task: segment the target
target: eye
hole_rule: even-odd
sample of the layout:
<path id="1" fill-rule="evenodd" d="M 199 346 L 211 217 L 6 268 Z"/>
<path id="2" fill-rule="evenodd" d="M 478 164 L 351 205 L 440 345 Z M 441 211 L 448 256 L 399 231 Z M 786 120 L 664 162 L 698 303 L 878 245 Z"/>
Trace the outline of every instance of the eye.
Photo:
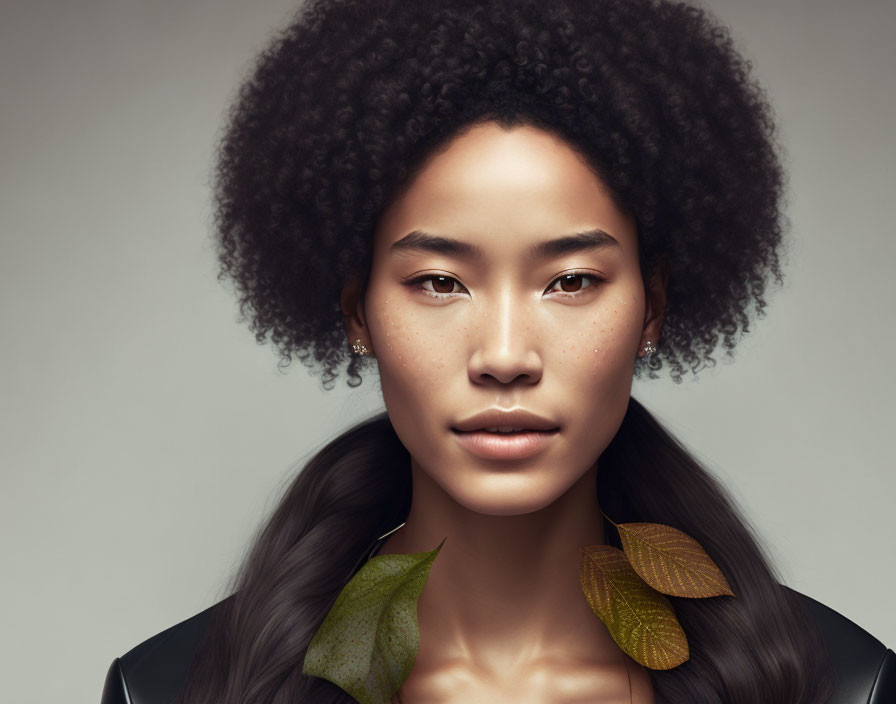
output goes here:
<path id="1" fill-rule="evenodd" d="M 458 293 L 467 291 L 456 279 L 450 276 L 430 274 L 431 275 L 422 275 L 409 280 L 403 283 L 414 289 L 418 290 L 431 297 L 442 299 L 452 297 Z M 453 289 L 455 285 L 461 288 L 460 292 Z M 429 282 L 430 287 L 425 286 Z"/>
<path id="2" fill-rule="evenodd" d="M 469 293 L 465 287 L 455 278 L 450 276 L 434 274 L 426 274 L 406 280 L 404 284 L 433 298 L 442 299 L 451 298 L 461 293 Z M 574 297 L 582 294 L 583 290 L 591 287 L 594 283 L 606 280 L 596 275 L 582 272 L 571 272 L 561 276 L 554 280 L 546 292 L 553 291 L 563 297 Z M 561 287 L 559 290 L 553 287 L 559 283 Z"/>
<path id="3" fill-rule="evenodd" d="M 580 295 L 583 290 L 590 287 L 595 283 L 606 280 L 594 274 L 587 274 L 583 272 L 572 272 L 563 275 L 554 280 L 547 290 L 559 293 L 563 296 L 573 296 Z M 560 289 L 553 288 L 559 283 L 561 287 Z M 584 281 L 588 281 L 585 285 L 582 285 Z"/>

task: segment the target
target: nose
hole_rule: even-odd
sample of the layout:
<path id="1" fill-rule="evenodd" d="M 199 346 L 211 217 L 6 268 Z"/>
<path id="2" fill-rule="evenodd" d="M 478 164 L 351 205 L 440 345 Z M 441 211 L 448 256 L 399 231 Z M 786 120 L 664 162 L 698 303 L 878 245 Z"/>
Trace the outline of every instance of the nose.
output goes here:
<path id="1" fill-rule="evenodd" d="M 537 327 L 532 316 L 519 301 L 518 296 L 506 291 L 501 297 L 498 306 L 484 302 L 475 322 L 474 345 L 468 363 L 469 380 L 478 385 L 504 385 L 514 383 L 530 385 L 539 382 L 543 372 L 543 361 L 540 351 L 540 342 Z"/>

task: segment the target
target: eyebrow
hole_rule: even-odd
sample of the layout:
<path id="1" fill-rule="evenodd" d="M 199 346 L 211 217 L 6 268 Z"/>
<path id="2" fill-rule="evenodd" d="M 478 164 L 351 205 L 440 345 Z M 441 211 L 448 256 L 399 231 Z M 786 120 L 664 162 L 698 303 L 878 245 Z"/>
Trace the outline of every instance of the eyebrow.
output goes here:
<path id="1" fill-rule="evenodd" d="M 390 246 L 393 253 L 401 253 L 419 251 L 440 254 L 462 259 L 484 258 L 484 251 L 477 245 L 447 237 L 435 235 L 419 230 L 414 230 Z M 599 228 L 572 234 L 534 244 L 528 250 L 529 257 L 533 259 L 558 257 L 566 254 L 592 251 L 608 247 L 620 247 L 619 242 L 608 233 Z"/>

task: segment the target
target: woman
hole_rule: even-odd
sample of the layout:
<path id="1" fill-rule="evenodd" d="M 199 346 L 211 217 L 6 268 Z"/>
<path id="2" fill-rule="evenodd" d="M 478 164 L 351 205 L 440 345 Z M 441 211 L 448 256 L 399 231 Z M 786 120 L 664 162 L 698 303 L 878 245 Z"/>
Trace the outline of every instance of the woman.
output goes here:
<path id="1" fill-rule="evenodd" d="M 430 2 L 321 0 L 310 3 L 264 55 L 241 95 L 221 150 L 217 186 L 222 273 L 233 278 L 255 335 L 321 372 L 331 388 L 343 364 L 351 386 L 376 366 L 387 412 L 342 434 L 308 462 L 263 530 L 228 599 L 114 661 L 103 702 L 401 702 L 885 702 L 896 696 L 896 657 L 864 631 L 824 607 L 782 586 L 723 488 L 630 396 L 632 377 L 668 370 L 676 381 L 712 363 L 718 344 L 730 356 L 752 313 L 762 316 L 769 280 L 780 282 L 782 178 L 769 108 L 723 29 L 697 8 L 649 0 Z M 598 609 L 582 575 L 586 545 L 625 549 L 623 524 L 669 525 L 696 540 L 731 590 L 708 598 L 668 597 L 687 643 L 687 655 L 672 667 L 654 667 Z M 313 641 L 329 630 L 339 597 L 379 565 L 422 554 L 428 560 L 412 603 L 417 629 L 405 630 L 385 668 L 403 674 L 395 688 L 340 686 L 340 673 L 315 670 Z"/>

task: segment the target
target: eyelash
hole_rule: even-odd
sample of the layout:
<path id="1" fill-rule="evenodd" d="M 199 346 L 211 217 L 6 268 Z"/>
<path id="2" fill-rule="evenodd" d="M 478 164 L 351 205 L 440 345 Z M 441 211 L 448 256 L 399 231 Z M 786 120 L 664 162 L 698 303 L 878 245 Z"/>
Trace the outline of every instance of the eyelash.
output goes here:
<path id="1" fill-rule="evenodd" d="M 427 274 L 412 278 L 404 282 L 405 285 L 420 291 L 432 298 L 443 299 L 453 297 L 457 293 L 443 293 L 430 291 L 423 288 L 420 284 L 433 279 L 444 279 L 453 281 L 462 287 L 464 286 L 454 277 L 436 274 Z M 584 291 L 597 284 L 607 280 L 592 273 L 572 271 L 561 275 L 554 279 L 546 290 L 547 292 L 559 281 L 565 277 L 570 276 L 575 276 L 592 280 L 591 284 L 576 292 L 558 292 L 562 298 L 574 298 L 584 294 Z"/>

